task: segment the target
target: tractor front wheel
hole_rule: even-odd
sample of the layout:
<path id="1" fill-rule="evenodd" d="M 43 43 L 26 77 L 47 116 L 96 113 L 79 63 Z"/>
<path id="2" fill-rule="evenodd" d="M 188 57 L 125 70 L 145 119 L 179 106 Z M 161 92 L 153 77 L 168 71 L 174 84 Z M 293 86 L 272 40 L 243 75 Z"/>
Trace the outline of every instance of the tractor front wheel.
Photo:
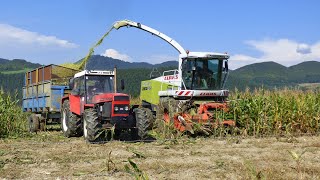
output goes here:
<path id="1" fill-rule="evenodd" d="M 83 132 L 85 140 L 91 143 L 101 141 L 103 136 L 102 135 L 104 131 L 103 131 L 101 122 L 99 122 L 98 118 L 98 114 L 96 110 L 97 109 L 91 108 L 84 110 L 84 117 Z"/>
<path id="2" fill-rule="evenodd" d="M 36 114 L 32 114 L 28 117 L 29 131 L 30 132 L 36 132 L 40 130 L 40 122 L 39 118 Z"/>

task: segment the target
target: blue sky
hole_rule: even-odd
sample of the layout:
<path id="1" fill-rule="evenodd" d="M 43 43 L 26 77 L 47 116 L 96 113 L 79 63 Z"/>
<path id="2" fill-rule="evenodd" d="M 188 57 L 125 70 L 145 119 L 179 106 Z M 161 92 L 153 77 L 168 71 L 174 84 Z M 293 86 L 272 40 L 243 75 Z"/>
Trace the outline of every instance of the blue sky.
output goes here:
<path id="1" fill-rule="evenodd" d="M 116 20 L 129 19 L 147 25 L 164 33 L 176 40 L 186 49 L 194 51 L 228 52 L 231 56 L 229 66 L 234 69 L 247 64 L 266 61 L 274 61 L 287 66 L 310 60 L 320 60 L 320 25 L 319 21 L 320 15 L 319 9 L 320 1 L 314 0 L 284 0 L 280 1 L 272 0 L 265 1 L 247 0 L 230 0 L 220 1 L 212 0 L 182 1 L 164 0 L 160 1 L 144 0 L 59 0 L 55 1 L 43 0 L 0 0 L 0 57 L 9 59 L 20 58 L 33 62 L 44 64 L 60 64 L 66 62 L 74 62 L 85 56 L 90 48 L 110 27 Z M 149 62 L 154 64 L 169 60 L 177 60 L 178 52 L 162 40 L 143 31 L 132 28 L 123 28 L 112 31 L 101 46 L 96 49 L 95 53 L 114 57 L 133 62 Z"/>

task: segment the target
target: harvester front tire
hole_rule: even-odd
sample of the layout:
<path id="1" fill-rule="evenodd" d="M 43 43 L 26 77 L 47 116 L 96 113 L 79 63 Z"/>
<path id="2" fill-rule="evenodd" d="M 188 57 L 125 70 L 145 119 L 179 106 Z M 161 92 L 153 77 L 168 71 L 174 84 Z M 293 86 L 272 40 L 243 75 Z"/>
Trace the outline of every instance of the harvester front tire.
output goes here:
<path id="1" fill-rule="evenodd" d="M 136 125 L 138 133 L 139 138 L 144 140 L 148 138 L 148 132 L 152 129 L 153 121 L 154 121 L 153 114 L 151 110 L 147 108 L 137 108 L 136 110 L 135 108 Z"/>
<path id="2" fill-rule="evenodd" d="M 84 139 L 90 143 L 92 143 L 102 141 L 102 136 L 103 132 L 102 125 L 99 121 L 98 118 L 98 114 L 96 110 L 97 109 L 91 108 L 87 109 L 86 109 L 84 113 L 84 120 L 83 129 Z"/>
<path id="3" fill-rule="evenodd" d="M 61 128 L 65 137 L 69 137 L 80 136 L 82 135 L 82 125 L 81 118 L 76 115 L 70 111 L 70 105 L 69 100 L 65 100 L 62 106 Z"/>
<path id="4" fill-rule="evenodd" d="M 32 114 L 28 117 L 29 131 L 29 132 L 34 133 L 32 132 L 36 132 L 40 130 L 40 121 L 38 116 L 35 115 L 37 114 Z"/>

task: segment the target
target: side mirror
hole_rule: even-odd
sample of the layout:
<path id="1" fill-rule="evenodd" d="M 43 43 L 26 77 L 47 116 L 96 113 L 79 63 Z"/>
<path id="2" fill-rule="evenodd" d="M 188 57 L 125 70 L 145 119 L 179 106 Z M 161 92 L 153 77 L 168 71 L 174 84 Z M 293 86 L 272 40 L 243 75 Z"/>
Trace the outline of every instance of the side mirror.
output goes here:
<path id="1" fill-rule="evenodd" d="M 70 78 L 69 81 L 69 87 L 71 90 L 71 94 L 74 95 L 80 95 L 80 91 L 79 87 L 75 81 L 75 78 Z M 75 87 L 76 86 L 78 87 Z"/>
<path id="2" fill-rule="evenodd" d="M 121 90 L 123 90 L 125 89 L 125 86 L 124 79 L 121 79 L 121 88 L 120 86 Z"/>
<path id="3" fill-rule="evenodd" d="M 71 92 L 71 94 L 76 96 L 80 95 L 80 90 L 78 89 L 73 89 Z"/>
<path id="4" fill-rule="evenodd" d="M 73 89 L 74 83 L 74 78 L 70 78 L 69 81 L 69 88 L 72 89 Z"/>
<path id="5" fill-rule="evenodd" d="M 225 72 L 228 72 L 228 61 L 225 61 L 224 64 L 225 68 Z"/>

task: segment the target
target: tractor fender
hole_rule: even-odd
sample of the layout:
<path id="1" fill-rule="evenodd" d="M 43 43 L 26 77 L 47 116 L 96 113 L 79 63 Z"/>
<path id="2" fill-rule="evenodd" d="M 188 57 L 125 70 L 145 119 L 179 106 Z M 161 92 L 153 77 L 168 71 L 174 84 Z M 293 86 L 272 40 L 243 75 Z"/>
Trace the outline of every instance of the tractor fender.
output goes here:
<path id="1" fill-rule="evenodd" d="M 61 103 L 61 107 L 62 107 L 62 103 L 63 104 L 65 100 L 69 100 L 69 96 L 66 96 L 62 97 Z"/>

